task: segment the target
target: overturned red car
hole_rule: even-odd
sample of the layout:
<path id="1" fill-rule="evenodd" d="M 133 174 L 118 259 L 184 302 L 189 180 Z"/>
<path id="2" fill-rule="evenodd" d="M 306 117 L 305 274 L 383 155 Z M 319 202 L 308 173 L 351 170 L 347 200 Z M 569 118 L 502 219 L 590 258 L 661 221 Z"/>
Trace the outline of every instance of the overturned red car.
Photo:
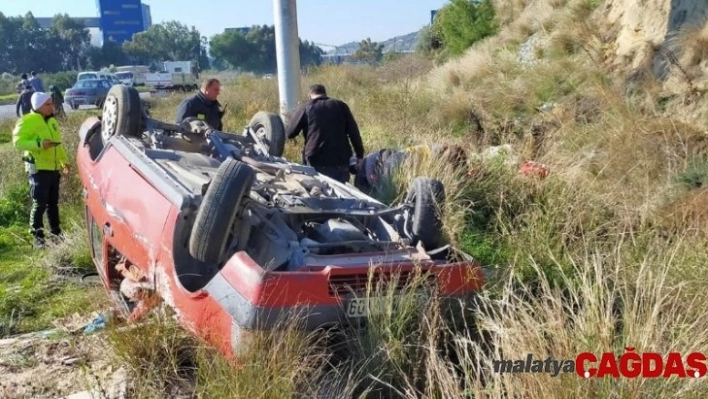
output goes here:
<path id="1" fill-rule="evenodd" d="M 217 131 L 195 119 L 177 125 L 152 119 L 142 106 L 137 90 L 118 84 L 108 92 L 101 117 L 88 117 L 81 127 L 77 161 L 86 209 L 86 221 L 93 259 L 105 288 L 129 322 L 137 320 L 159 302 L 173 309 L 182 325 L 232 357 L 248 332 L 275 327 L 282 317 L 299 312 L 307 329 L 354 324 L 368 317 L 372 308 L 364 292 L 371 277 L 403 289 L 415 273 L 425 273 L 426 288 L 448 297 L 467 295 L 479 289 L 484 282 L 481 268 L 471 257 L 448 245 L 443 235 L 438 204 L 444 202 L 444 188 L 438 180 L 420 177 L 413 181 L 405 202 L 392 208 L 348 185 L 339 183 L 307 167 L 282 159 L 285 140 L 283 123 L 279 116 L 259 111 L 240 135 Z"/>

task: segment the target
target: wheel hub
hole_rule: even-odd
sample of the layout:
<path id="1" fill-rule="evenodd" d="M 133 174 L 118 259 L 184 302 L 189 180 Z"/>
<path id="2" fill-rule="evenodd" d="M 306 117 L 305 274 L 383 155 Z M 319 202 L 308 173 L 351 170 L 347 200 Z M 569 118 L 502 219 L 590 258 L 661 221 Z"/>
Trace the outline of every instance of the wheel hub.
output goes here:
<path id="1" fill-rule="evenodd" d="M 264 141 L 266 141 L 266 131 L 264 127 L 262 126 L 260 126 L 256 131 L 256 136 L 260 139 Z"/>
<path id="2" fill-rule="evenodd" d="M 105 99 L 102 116 L 102 129 L 101 134 L 104 141 L 107 141 L 111 136 L 115 135 L 117 128 L 117 122 L 118 106 L 116 98 L 113 96 L 109 96 Z"/>

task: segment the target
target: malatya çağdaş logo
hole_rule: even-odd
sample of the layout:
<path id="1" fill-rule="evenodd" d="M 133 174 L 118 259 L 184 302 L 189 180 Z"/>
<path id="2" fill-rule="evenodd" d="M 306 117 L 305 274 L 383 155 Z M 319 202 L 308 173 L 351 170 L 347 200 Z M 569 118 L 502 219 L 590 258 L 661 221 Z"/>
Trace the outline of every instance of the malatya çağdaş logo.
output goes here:
<path id="1" fill-rule="evenodd" d="M 534 359 L 532 354 L 528 354 L 525 359 L 511 360 L 493 360 L 494 373 L 547 373 L 557 377 L 560 373 L 574 373 L 583 378 L 602 378 L 608 376 L 615 378 L 634 378 L 638 377 L 649 378 L 668 378 L 673 376 L 681 378 L 700 378 L 706 375 L 708 368 L 706 364 L 706 356 L 699 352 L 693 352 L 684 356 L 678 352 L 671 352 L 664 356 L 658 353 L 649 352 L 640 354 L 635 352 L 635 348 L 627 347 L 621 356 L 611 352 L 606 352 L 599 355 L 588 352 L 579 353 L 575 359 L 557 360 L 552 357 L 544 359 Z"/>

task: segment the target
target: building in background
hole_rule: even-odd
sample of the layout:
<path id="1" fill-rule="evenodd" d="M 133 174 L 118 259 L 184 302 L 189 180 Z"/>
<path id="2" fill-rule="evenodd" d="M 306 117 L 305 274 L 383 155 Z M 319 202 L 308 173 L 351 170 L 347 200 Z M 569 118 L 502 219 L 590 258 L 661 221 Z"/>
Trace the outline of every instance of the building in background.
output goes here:
<path id="1" fill-rule="evenodd" d="M 91 44 L 97 46 L 102 46 L 103 42 L 110 39 L 120 44 L 132 40 L 133 35 L 147 30 L 152 24 L 150 5 L 144 4 L 139 0 L 96 0 L 98 11 L 98 18 L 94 17 L 73 17 L 83 22 L 91 35 Z M 41 17 L 36 19 L 40 26 L 44 28 L 51 26 L 52 18 Z"/>
<path id="2" fill-rule="evenodd" d="M 152 26 L 152 22 L 150 6 L 146 4 L 143 3 L 142 6 L 143 25 L 144 31 L 148 29 Z"/>
<path id="3" fill-rule="evenodd" d="M 112 40 L 120 44 L 132 40 L 133 35 L 145 30 L 144 23 L 143 8 L 140 0 L 97 0 L 99 12 L 100 25 L 103 41 Z"/>

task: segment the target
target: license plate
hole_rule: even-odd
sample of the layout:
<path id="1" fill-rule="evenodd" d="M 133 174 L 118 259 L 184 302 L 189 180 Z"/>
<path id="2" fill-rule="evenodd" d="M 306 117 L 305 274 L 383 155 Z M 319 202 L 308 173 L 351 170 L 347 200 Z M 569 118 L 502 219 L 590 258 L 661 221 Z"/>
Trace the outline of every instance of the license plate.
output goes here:
<path id="1" fill-rule="evenodd" d="M 371 297 L 369 298 L 356 298 L 349 301 L 346 310 L 347 317 L 352 318 L 358 318 L 381 314 L 385 313 L 390 299 L 385 297 Z"/>
<path id="2" fill-rule="evenodd" d="M 378 297 L 356 298 L 350 300 L 345 307 L 347 317 L 352 318 L 358 318 L 385 314 L 392 311 L 397 311 L 397 306 L 401 305 L 401 301 L 407 302 L 405 306 L 417 306 L 424 307 L 430 298 L 430 293 L 425 290 L 420 290 L 412 294 L 410 293 L 404 294 L 404 296 L 397 296 L 393 298 L 385 296 Z M 393 310 L 388 310 L 390 306 Z"/>

